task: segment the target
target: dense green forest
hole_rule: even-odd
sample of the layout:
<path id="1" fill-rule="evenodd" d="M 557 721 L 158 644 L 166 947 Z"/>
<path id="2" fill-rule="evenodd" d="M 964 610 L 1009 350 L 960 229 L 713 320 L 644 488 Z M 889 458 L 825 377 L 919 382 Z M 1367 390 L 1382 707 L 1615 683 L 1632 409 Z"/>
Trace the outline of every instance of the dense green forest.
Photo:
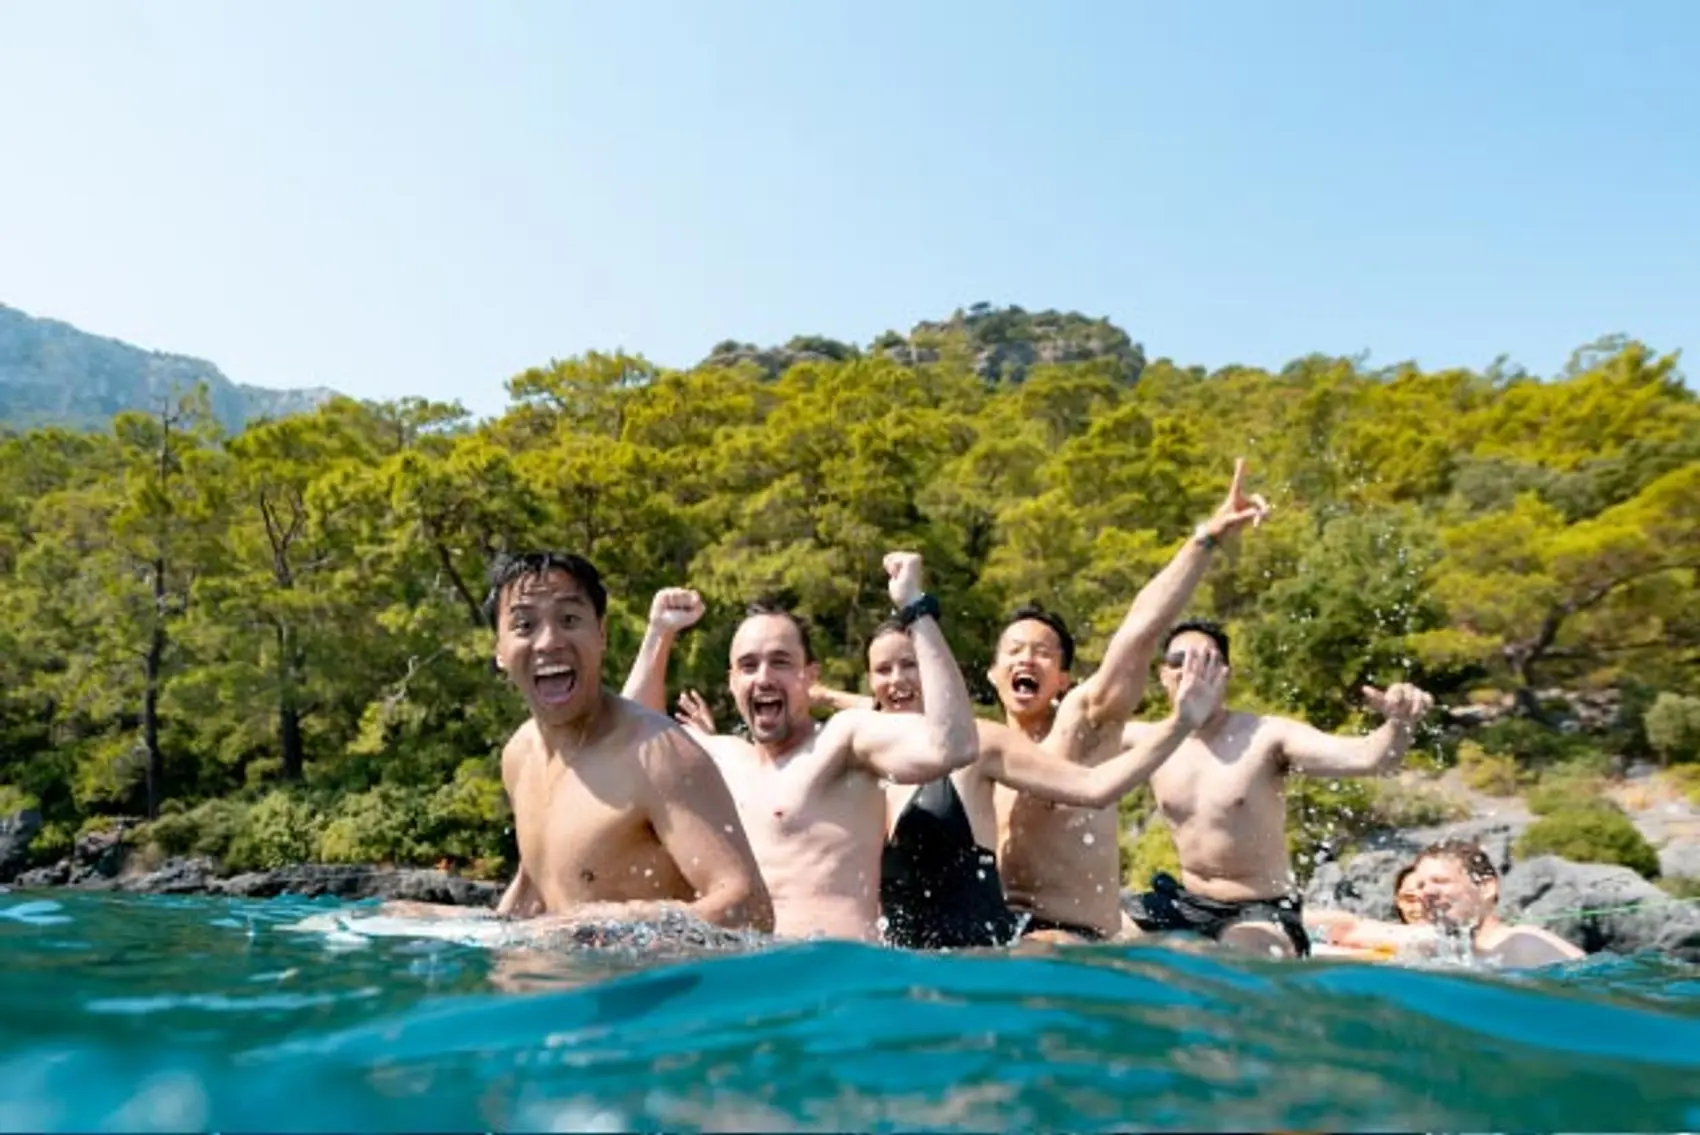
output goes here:
<path id="1" fill-rule="evenodd" d="M 607 680 L 622 679 L 655 588 L 690 583 L 708 596 L 712 615 L 677 651 L 672 685 L 695 684 L 730 721 L 722 680 L 736 610 L 757 593 L 787 595 L 816 627 L 827 682 L 858 686 L 861 642 L 886 609 L 879 559 L 894 546 L 921 549 L 957 656 L 979 682 L 1002 611 L 1035 598 L 1073 620 L 1088 668 L 1134 594 L 1219 500 L 1237 454 L 1278 511 L 1213 569 L 1194 604 L 1235 633 L 1235 701 L 1295 713 L 1326 729 L 1361 724 L 1361 684 L 1415 679 L 1450 707 L 1506 701 L 1516 710 L 1466 743 L 1436 715 L 1418 760 L 1471 760 L 1514 776 L 1616 756 L 1691 761 L 1700 737 L 1700 407 L 1670 358 L 1628 340 L 1591 345 L 1552 379 L 1510 371 L 1370 369 L 1345 358 L 1306 357 L 1275 373 L 1236 366 L 1213 373 L 1144 358 L 1119 330 L 1098 321 L 1091 351 L 1022 350 L 1026 313 L 977 309 L 933 337 L 854 348 L 814 339 L 765 353 L 729 345 L 689 371 L 664 371 L 637 357 L 590 354 L 514 376 L 502 418 L 475 424 L 457 406 L 332 400 L 314 411 L 222 434 L 201 392 L 116 418 L 104 434 L 46 428 L 0 436 L 0 809 L 34 803 L 47 821 L 32 849 L 38 862 L 62 856 L 78 831 L 120 816 L 157 818 L 142 835 L 159 853 L 211 853 L 238 867 L 301 861 L 440 862 L 499 876 L 506 811 L 495 758 L 525 710 L 488 664 L 494 636 L 479 616 L 486 565 L 498 550 L 541 544 L 584 552 L 605 572 L 613 598 Z M 1361 815 L 1365 788 L 1320 785 L 1298 794 L 1300 817 Z M 1578 732 L 1556 690 L 1617 692 L 1610 720 Z"/>

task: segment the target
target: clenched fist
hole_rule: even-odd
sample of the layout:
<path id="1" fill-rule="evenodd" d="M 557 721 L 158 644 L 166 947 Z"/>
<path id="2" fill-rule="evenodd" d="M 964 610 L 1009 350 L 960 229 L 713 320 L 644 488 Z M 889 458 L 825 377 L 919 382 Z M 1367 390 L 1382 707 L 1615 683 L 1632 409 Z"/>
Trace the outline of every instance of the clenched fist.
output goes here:
<path id="1" fill-rule="evenodd" d="M 884 566 L 889 578 L 888 583 L 889 593 L 893 603 L 900 609 L 921 595 L 922 558 L 917 552 L 891 552 L 884 557 Z"/>
<path id="2" fill-rule="evenodd" d="M 705 604 L 699 593 L 694 590 L 682 588 L 666 588 L 657 592 L 652 601 L 649 616 L 649 624 L 660 629 L 676 632 L 683 630 L 697 623 L 705 612 Z"/>

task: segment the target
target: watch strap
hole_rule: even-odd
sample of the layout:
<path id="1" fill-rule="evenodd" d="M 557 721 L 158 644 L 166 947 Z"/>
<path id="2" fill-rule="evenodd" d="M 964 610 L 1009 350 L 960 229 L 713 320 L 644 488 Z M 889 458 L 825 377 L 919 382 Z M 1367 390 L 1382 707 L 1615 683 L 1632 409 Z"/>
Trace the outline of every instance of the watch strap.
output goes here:
<path id="1" fill-rule="evenodd" d="M 940 614 L 940 605 L 934 595 L 924 592 L 898 610 L 895 620 L 906 629 L 922 617 L 930 617 L 937 621 Z"/>

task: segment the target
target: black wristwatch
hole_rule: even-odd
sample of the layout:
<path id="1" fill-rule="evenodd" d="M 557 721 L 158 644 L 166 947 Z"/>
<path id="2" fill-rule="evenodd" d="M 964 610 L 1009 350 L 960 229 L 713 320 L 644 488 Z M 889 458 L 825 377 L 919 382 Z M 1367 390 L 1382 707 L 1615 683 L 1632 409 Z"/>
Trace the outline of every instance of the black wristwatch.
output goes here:
<path id="1" fill-rule="evenodd" d="M 940 614 L 940 606 L 936 597 L 929 593 L 924 592 L 899 609 L 896 615 L 897 623 L 906 628 L 922 617 L 931 617 L 937 622 Z"/>

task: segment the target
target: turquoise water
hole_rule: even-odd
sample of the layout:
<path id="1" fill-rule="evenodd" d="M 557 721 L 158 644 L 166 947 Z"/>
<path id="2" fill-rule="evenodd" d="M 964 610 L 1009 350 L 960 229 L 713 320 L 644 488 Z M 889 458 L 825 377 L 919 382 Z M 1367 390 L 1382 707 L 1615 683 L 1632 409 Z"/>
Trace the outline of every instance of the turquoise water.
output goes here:
<path id="1" fill-rule="evenodd" d="M 696 958 L 640 958 L 612 952 L 507 954 L 439 941 L 376 939 L 356 948 L 282 929 L 305 915 L 337 908 L 323 901 L 0 892 L 0 1130 L 742 1130 L 1261 1129 L 1694 1130 L 1700 1127 L 1700 970 L 1655 958 L 1596 958 L 1540 977 L 1422 970 L 1339 962 L 1258 962 L 1149 946 L 1060 948 L 1029 956 L 921 956 L 843 944 L 769 946 Z"/>

